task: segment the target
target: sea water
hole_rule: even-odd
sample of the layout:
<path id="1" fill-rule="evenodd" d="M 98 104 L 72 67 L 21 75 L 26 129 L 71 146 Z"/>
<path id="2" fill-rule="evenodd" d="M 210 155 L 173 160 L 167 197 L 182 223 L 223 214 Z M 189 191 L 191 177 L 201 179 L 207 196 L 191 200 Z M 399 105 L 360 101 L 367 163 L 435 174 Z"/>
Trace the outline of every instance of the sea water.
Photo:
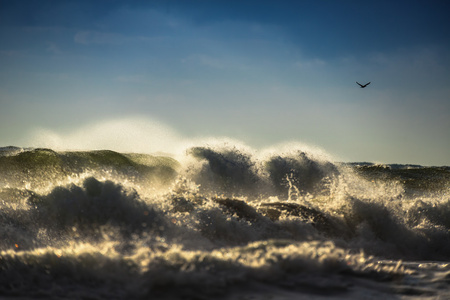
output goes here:
<path id="1" fill-rule="evenodd" d="M 178 157 L 140 153 L 121 153 L 108 150 L 62 151 L 40 148 L 5 147 L 0 149 L 0 292 L 1 298 L 150 299 L 330 299 L 450 299 L 450 166 L 432 167 L 412 165 L 380 165 L 368 163 L 340 163 L 317 151 L 292 147 L 260 151 L 229 144 L 190 146 Z"/>

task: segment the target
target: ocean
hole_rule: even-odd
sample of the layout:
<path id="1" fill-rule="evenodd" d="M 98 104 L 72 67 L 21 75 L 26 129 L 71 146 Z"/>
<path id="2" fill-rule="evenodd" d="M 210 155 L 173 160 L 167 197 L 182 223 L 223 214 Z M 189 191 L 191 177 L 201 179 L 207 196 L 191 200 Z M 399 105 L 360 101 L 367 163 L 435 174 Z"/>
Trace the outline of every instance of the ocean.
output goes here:
<path id="1" fill-rule="evenodd" d="M 2 299 L 328 299 L 450 299 L 450 167 L 336 162 L 321 152 L 293 147 L 260 151 L 225 143 L 221 145 L 200 145 L 187 147 L 181 155 L 134 153 L 121 153 L 109 150 L 65 151 L 39 148 L 2 147 L 0 152 L 0 295 Z"/>

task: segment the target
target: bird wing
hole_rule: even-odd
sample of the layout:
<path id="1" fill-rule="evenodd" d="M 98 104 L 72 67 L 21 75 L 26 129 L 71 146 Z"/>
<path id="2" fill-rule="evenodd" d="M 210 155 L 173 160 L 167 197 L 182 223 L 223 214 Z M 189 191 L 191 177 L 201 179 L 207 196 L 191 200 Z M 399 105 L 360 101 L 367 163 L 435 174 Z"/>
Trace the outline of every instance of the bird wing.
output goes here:
<path id="1" fill-rule="evenodd" d="M 361 83 L 356 82 L 359 86 L 363 87 L 363 85 L 359 84 Z"/>
<path id="2" fill-rule="evenodd" d="M 363 86 L 365 87 L 367 86 L 372 82 L 368 82 L 368 83 Z"/>

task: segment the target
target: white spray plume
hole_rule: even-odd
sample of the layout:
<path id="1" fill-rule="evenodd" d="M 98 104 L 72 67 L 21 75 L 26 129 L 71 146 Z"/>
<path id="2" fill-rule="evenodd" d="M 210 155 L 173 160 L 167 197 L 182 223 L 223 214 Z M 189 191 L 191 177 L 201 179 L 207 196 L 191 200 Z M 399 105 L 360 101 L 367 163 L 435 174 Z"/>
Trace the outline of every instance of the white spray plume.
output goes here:
<path id="1" fill-rule="evenodd" d="M 76 150 L 111 150 L 124 153 L 163 153 L 180 158 L 185 155 L 185 150 L 197 146 L 203 146 L 215 148 L 236 148 L 249 154 L 255 155 L 261 159 L 276 153 L 282 153 L 287 154 L 293 151 L 304 151 L 317 160 L 336 161 L 330 154 L 317 147 L 297 142 L 288 142 L 263 149 L 255 149 L 238 140 L 228 137 L 183 137 L 171 128 L 161 122 L 140 116 L 131 116 L 125 118 L 100 121 L 86 124 L 67 132 L 48 129 L 36 129 L 22 143 L 28 147 L 38 147 L 49 148 L 57 151 Z"/>
<path id="2" fill-rule="evenodd" d="M 47 129 L 38 129 L 33 132 L 28 140 L 27 144 L 33 147 L 44 147 L 56 150 L 93 150 L 106 149 L 121 152 L 149 153 L 162 152 L 177 152 L 183 141 L 180 136 L 168 127 L 158 122 L 140 117 L 129 117 L 127 118 L 99 122 L 85 125 L 68 133 L 63 133 Z"/>

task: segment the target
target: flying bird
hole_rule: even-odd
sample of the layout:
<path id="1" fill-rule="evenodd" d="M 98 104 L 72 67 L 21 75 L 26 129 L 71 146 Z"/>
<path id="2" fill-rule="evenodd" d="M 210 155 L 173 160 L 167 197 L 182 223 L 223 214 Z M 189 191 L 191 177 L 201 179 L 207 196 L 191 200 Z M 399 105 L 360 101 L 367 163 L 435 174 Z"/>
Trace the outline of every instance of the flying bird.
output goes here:
<path id="1" fill-rule="evenodd" d="M 367 83 L 363 85 L 357 82 L 356 83 L 362 88 L 364 88 L 370 84 L 370 82 Z"/>

